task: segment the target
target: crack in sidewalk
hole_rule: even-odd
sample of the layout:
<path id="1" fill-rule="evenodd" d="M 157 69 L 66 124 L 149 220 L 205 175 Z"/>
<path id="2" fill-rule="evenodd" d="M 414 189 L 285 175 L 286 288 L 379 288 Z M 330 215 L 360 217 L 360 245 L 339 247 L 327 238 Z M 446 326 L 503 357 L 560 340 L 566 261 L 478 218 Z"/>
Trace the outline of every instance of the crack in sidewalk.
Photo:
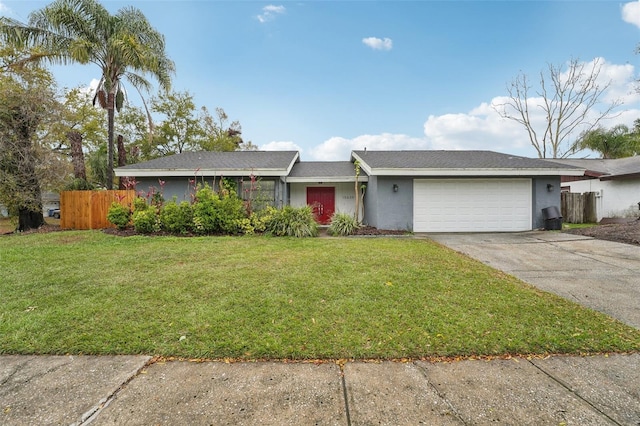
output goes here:
<path id="1" fill-rule="evenodd" d="M 84 426 L 89 424 L 96 419 L 99 415 L 112 401 L 116 399 L 118 394 L 125 389 L 128 384 L 141 374 L 142 371 L 157 362 L 157 358 L 153 357 L 140 367 L 132 372 L 131 373 L 128 378 L 109 394 L 105 397 L 99 400 L 98 403 L 82 415 L 80 421 L 71 424 L 70 426 Z"/>

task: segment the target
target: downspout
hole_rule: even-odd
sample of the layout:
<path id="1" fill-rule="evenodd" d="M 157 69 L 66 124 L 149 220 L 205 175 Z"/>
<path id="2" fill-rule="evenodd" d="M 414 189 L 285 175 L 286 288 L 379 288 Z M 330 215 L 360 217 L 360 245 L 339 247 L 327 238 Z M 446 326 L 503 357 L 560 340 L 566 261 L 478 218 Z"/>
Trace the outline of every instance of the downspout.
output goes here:
<path id="1" fill-rule="evenodd" d="M 285 206 L 285 204 L 288 199 L 287 180 L 287 176 L 284 176 L 282 179 L 283 185 L 283 189 L 281 192 L 282 197 L 281 198 L 280 202 L 281 208 Z"/>

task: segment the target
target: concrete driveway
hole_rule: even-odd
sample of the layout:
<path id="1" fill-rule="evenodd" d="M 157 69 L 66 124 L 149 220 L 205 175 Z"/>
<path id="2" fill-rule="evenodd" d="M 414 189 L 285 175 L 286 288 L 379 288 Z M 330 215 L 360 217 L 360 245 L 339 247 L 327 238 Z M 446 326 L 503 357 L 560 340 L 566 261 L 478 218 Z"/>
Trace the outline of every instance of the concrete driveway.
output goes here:
<path id="1" fill-rule="evenodd" d="M 452 234 L 428 234 L 427 236 L 437 242 L 485 263 L 490 266 L 508 273 L 543 290 L 557 294 L 568 299 L 604 313 L 636 328 L 640 328 L 640 246 L 636 246 L 595 239 L 576 235 L 545 231 L 533 231 L 520 233 Z"/>

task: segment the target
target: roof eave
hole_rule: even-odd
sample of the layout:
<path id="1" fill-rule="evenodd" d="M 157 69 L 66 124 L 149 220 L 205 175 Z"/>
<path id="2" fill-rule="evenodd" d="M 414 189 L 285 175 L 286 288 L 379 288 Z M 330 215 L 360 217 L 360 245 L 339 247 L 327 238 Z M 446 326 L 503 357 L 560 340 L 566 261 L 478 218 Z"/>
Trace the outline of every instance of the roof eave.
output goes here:
<path id="1" fill-rule="evenodd" d="M 318 183 L 320 182 L 325 183 L 355 182 L 355 176 L 317 176 L 315 177 L 287 177 L 287 183 Z M 368 176 L 363 176 L 361 175 L 358 179 L 359 182 L 368 182 Z"/>
<path id="2" fill-rule="evenodd" d="M 290 170 L 284 169 L 217 169 L 213 170 L 207 169 L 188 170 L 180 169 L 114 169 L 115 176 L 122 177 L 183 177 L 206 176 L 223 176 L 227 177 L 236 176 L 248 176 L 252 174 L 256 176 L 286 176 Z"/>
<path id="3" fill-rule="evenodd" d="M 633 172 L 635 173 L 631 173 L 612 175 L 608 175 L 600 176 L 599 178 L 601 181 L 616 180 L 632 179 L 640 177 L 640 172 Z"/>
<path id="4" fill-rule="evenodd" d="M 388 168 L 372 169 L 366 170 L 368 175 L 381 176 L 562 176 L 584 176 L 584 169 L 526 169 L 504 168 L 493 168 L 487 169 L 469 168 L 453 169 L 455 168 L 436 169 L 414 168 L 393 169 Z"/>

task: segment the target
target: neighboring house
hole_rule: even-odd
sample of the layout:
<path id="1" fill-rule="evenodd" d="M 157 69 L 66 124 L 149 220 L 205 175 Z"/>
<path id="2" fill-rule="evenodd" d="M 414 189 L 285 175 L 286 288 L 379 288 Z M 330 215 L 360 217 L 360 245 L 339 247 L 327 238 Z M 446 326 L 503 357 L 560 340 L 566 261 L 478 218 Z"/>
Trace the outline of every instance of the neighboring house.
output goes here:
<path id="1" fill-rule="evenodd" d="M 42 195 L 43 210 L 43 214 L 45 217 L 49 217 L 53 216 L 53 210 L 60 210 L 60 197 L 59 193 L 49 192 L 43 192 Z"/>
<path id="2" fill-rule="evenodd" d="M 326 223 L 334 211 L 354 214 L 356 200 L 355 161 L 359 162 L 362 171 L 357 186 L 365 185 L 363 213 L 364 223 L 383 229 L 396 229 L 419 232 L 523 231 L 544 227 L 542 208 L 560 205 L 560 176 L 582 176 L 584 169 L 550 162 L 487 151 L 353 151 L 351 161 L 329 162 L 303 162 L 296 151 L 207 152 L 185 153 L 117 168 L 115 176 L 135 178 L 137 191 L 159 191 L 161 185 L 165 199 L 191 200 L 194 182 L 213 182 L 221 177 L 236 179 L 241 196 L 247 199 L 252 175 L 257 178 L 261 198 L 266 197 L 274 205 L 313 206 L 320 223 Z"/>
<path id="3" fill-rule="evenodd" d="M 637 217 L 639 213 L 640 191 L 640 156 L 615 159 L 558 159 L 553 161 L 561 164 L 579 167 L 585 169 L 584 176 L 562 176 L 562 189 L 574 193 L 596 192 L 596 210 L 598 222 L 603 218 L 620 217 Z"/>
<path id="4" fill-rule="evenodd" d="M 52 211 L 60 209 L 60 197 L 58 193 L 50 192 L 43 192 L 42 195 L 43 213 L 44 217 L 49 217 Z M 8 211 L 6 207 L 0 204 L 0 217 L 8 217 Z"/>

